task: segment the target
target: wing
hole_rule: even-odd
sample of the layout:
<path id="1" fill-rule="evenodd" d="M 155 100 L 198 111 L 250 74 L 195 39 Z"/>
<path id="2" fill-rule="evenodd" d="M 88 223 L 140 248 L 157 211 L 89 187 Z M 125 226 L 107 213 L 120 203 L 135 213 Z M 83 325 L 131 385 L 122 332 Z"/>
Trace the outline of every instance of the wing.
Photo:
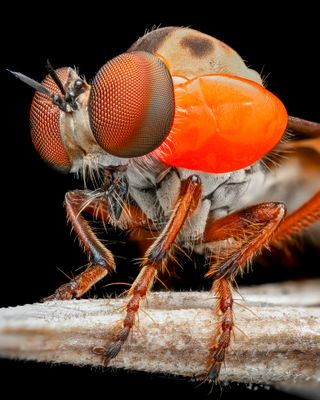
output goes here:
<path id="1" fill-rule="evenodd" d="M 289 116 L 288 121 L 288 131 L 294 133 L 294 134 L 287 143 L 284 144 L 284 148 L 289 149 L 306 148 L 311 149 L 315 151 L 320 155 L 320 123 L 314 122 L 309 121 L 295 117 Z"/>

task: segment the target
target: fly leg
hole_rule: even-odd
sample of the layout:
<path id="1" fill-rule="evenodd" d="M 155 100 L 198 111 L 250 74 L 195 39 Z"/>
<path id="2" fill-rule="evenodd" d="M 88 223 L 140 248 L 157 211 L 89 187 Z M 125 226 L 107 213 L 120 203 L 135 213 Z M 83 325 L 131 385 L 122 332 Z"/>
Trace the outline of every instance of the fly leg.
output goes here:
<path id="1" fill-rule="evenodd" d="M 208 221 L 204 236 L 204 242 L 208 243 L 215 242 L 221 242 L 221 247 L 218 252 L 211 255 L 209 261 L 211 266 L 206 276 L 214 278 L 212 290 L 217 300 L 215 312 L 221 316 L 220 320 L 216 328 L 214 339 L 210 345 L 209 350 L 208 368 L 207 379 L 211 381 L 218 381 L 221 366 L 225 358 L 225 353 L 230 343 L 232 331 L 234 326 L 233 313 L 233 299 L 231 282 L 239 272 L 243 272 L 244 268 L 252 258 L 262 250 L 264 246 L 268 245 L 274 233 L 283 219 L 286 211 L 285 206 L 281 203 L 263 203 L 233 213 L 215 221 Z M 224 244 L 223 241 L 230 239 L 231 243 Z"/>
<path id="2" fill-rule="evenodd" d="M 86 208 L 86 202 L 93 207 L 91 200 L 92 196 L 91 192 L 76 190 L 68 192 L 65 197 L 65 205 L 67 216 L 84 250 L 88 255 L 91 265 L 83 272 L 76 276 L 68 283 L 61 286 L 50 296 L 44 299 L 45 301 L 52 300 L 67 300 L 75 297 L 78 298 L 88 291 L 93 285 L 103 278 L 110 272 L 115 271 L 115 263 L 112 253 L 102 244 L 93 231 L 89 224 L 81 214 Z M 105 213 L 108 209 L 104 207 Z"/>
<path id="3" fill-rule="evenodd" d="M 81 214 L 84 212 L 90 214 L 99 219 L 117 226 L 122 229 L 130 229 L 147 225 L 151 227 L 151 224 L 143 213 L 137 208 L 126 202 L 127 192 L 127 182 L 121 175 L 125 170 L 125 166 L 106 168 L 104 181 L 101 191 L 95 192 L 77 190 L 68 192 L 65 197 L 65 205 L 67 216 L 84 250 L 88 255 L 90 263 L 89 267 L 83 272 L 73 278 L 70 282 L 59 287 L 52 296 L 47 297 L 43 300 L 51 300 L 55 299 L 64 300 L 70 299 L 74 297 L 79 298 L 91 288 L 96 283 L 103 278 L 110 272 L 115 271 L 115 263 L 112 253 L 102 244 L 93 231 L 89 224 Z"/>
<path id="4" fill-rule="evenodd" d="M 139 309 L 141 300 L 143 299 L 151 288 L 159 270 L 166 268 L 169 255 L 176 237 L 179 233 L 185 222 L 192 214 L 195 210 L 200 200 L 201 194 L 201 182 L 198 176 L 193 175 L 181 182 L 181 189 L 170 218 L 168 222 L 158 237 L 145 253 L 140 273 L 134 282 L 129 292 L 130 298 L 126 306 L 126 314 L 115 334 L 110 345 L 106 347 L 101 347 L 93 349 L 95 353 L 103 356 L 105 365 L 120 352 L 122 346 L 127 339 L 135 321 L 135 317 Z"/>

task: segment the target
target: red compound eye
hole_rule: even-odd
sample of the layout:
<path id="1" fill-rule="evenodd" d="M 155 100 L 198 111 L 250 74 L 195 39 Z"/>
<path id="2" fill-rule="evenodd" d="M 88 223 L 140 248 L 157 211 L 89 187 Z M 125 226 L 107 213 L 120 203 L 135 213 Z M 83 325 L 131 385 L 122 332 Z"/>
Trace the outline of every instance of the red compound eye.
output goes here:
<path id="1" fill-rule="evenodd" d="M 169 133 L 172 124 L 174 113 L 174 104 L 173 85 L 171 75 L 162 61 L 150 53 L 142 52 L 132 52 L 120 55 L 103 66 L 97 74 L 92 85 L 89 102 L 89 109 L 90 125 L 96 140 L 103 149 L 116 156 L 125 158 L 142 156 L 150 152 L 160 145 Z"/>
<path id="2" fill-rule="evenodd" d="M 287 114 L 285 108 L 279 99 L 263 87 L 249 80 L 225 75 L 206 75 L 189 80 L 176 78 L 175 91 L 176 113 L 173 125 L 169 135 L 162 145 L 152 153 L 161 161 L 170 165 L 189 169 L 217 173 L 229 172 L 249 166 L 261 158 L 279 142 L 287 126 Z"/>
<path id="3" fill-rule="evenodd" d="M 71 166 L 70 161 L 62 140 L 61 133 L 61 126 L 60 119 L 62 111 L 57 106 L 52 103 L 52 99 L 44 94 L 37 91 L 34 96 L 31 107 L 30 115 L 31 131 L 31 135 L 33 143 L 37 151 L 44 160 L 54 166 L 64 170 L 69 170 Z M 52 93 L 57 94 L 61 94 L 59 89 L 49 74 L 41 83 Z M 55 70 L 63 85 L 65 85 L 69 75 L 69 68 L 66 67 Z"/>

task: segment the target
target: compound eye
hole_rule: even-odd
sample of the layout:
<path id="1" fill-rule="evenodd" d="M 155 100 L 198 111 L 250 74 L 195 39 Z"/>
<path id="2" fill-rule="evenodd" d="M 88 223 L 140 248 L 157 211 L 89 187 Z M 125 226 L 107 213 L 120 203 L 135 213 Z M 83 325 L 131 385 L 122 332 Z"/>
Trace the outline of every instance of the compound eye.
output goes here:
<path id="1" fill-rule="evenodd" d="M 36 91 L 32 103 L 30 113 L 31 135 L 33 143 L 37 151 L 44 160 L 53 166 L 66 172 L 70 170 L 71 164 L 62 139 L 61 124 L 61 114 L 62 112 L 57 105 L 53 104 L 52 99 L 40 92 Z M 48 74 L 42 82 L 42 85 L 48 89 L 53 94 L 61 95 L 59 88 L 53 80 Z M 65 85 L 69 77 L 70 69 L 66 67 L 55 70 L 63 85 Z"/>
<path id="2" fill-rule="evenodd" d="M 167 68 L 159 58 L 147 52 L 133 52 L 123 54 L 113 59 L 104 65 L 97 74 L 92 85 L 89 102 L 89 109 L 90 125 L 96 140 L 105 151 L 115 156 L 127 158 L 143 156 L 154 150 L 162 143 L 169 133 L 174 117 L 174 96 L 172 78 Z"/>

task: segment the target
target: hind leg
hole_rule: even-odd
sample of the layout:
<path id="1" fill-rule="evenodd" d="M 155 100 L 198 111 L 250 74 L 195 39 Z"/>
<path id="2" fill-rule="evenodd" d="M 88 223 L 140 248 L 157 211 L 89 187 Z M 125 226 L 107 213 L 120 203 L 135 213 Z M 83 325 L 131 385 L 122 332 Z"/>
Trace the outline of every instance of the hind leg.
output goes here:
<path id="1" fill-rule="evenodd" d="M 243 272 L 244 268 L 252 258 L 261 251 L 264 246 L 268 245 L 272 236 L 285 216 L 285 206 L 281 203 L 263 203 L 233 213 L 216 221 L 208 222 L 205 234 L 205 242 L 215 242 L 230 239 L 234 239 L 232 243 L 222 247 L 218 254 L 212 254 L 209 258 L 210 266 L 207 276 L 214 279 L 212 290 L 217 300 L 215 312 L 221 316 L 219 323 L 217 325 L 213 340 L 209 349 L 210 351 L 208 363 L 208 370 L 207 379 L 211 381 L 218 381 L 221 366 L 225 358 L 226 351 L 229 346 L 234 325 L 233 312 L 233 306 L 232 281 L 239 272 Z"/>

